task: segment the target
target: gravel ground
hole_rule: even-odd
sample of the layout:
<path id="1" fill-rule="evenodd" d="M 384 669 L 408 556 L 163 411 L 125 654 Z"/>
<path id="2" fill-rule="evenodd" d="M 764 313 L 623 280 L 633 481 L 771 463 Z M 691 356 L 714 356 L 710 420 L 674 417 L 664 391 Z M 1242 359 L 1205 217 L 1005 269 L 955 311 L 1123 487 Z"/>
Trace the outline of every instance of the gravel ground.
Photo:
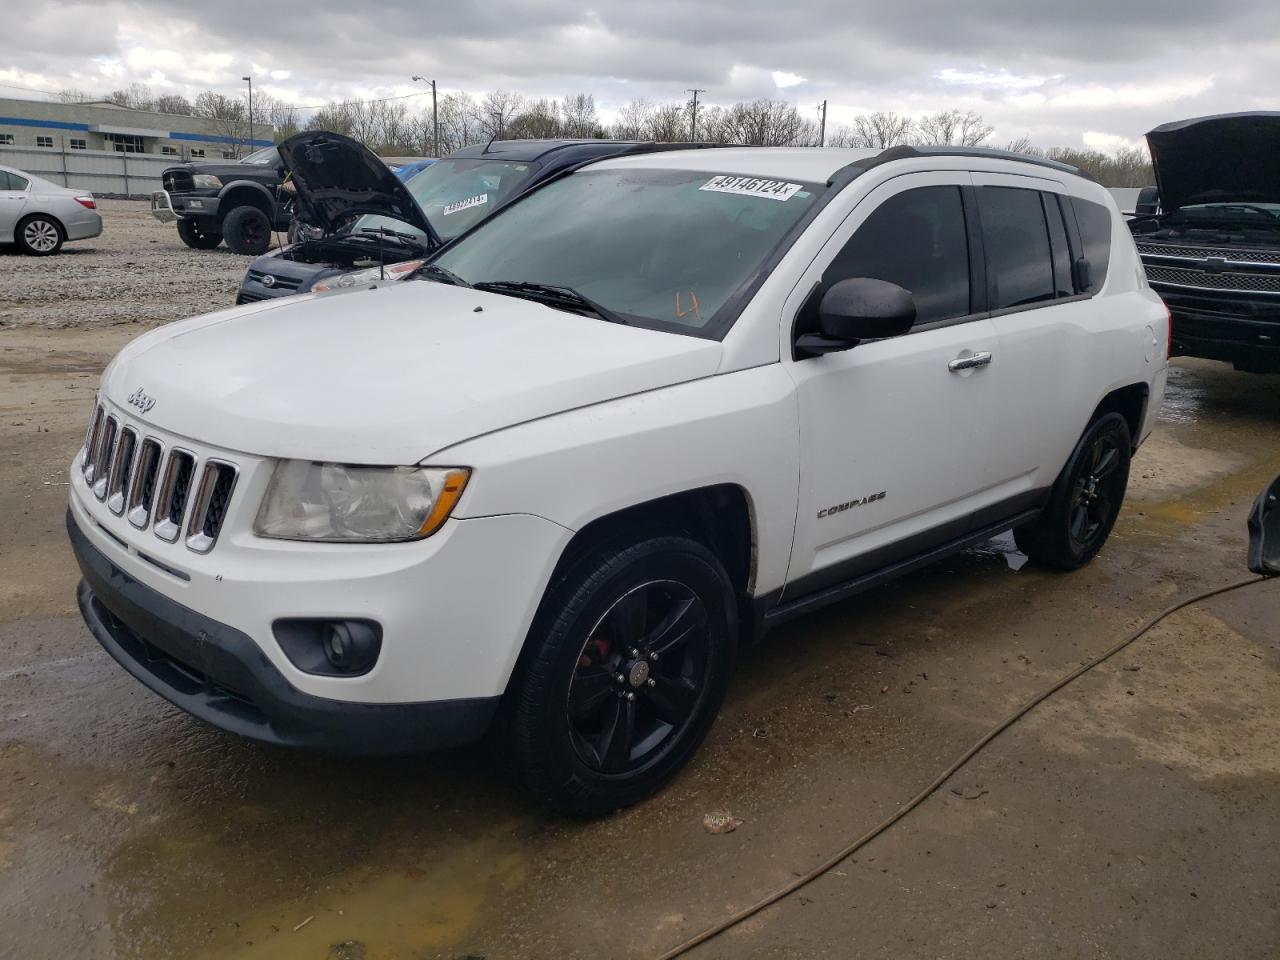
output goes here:
<path id="1" fill-rule="evenodd" d="M 104 222 L 103 234 L 96 239 L 67 243 L 59 255 L 47 258 L 23 256 L 10 247 L 0 248 L 0 328 L 29 327 L 60 328 L 124 324 L 151 326 L 232 305 L 238 284 L 251 258 L 236 255 L 221 247 L 212 251 L 191 250 L 182 243 L 173 224 L 163 224 L 150 216 L 147 201 L 99 200 Z"/>

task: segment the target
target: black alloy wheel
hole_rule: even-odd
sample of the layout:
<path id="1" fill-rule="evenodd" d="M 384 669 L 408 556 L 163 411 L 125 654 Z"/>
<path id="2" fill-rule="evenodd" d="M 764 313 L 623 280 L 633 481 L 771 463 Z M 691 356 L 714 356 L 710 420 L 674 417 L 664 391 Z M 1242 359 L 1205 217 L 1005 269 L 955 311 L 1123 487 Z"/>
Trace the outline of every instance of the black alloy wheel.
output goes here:
<path id="1" fill-rule="evenodd" d="M 695 716 L 695 708 L 707 687 L 711 645 L 705 604 L 687 585 L 669 580 L 641 584 L 617 600 L 595 626 L 584 643 L 570 686 L 565 712 L 572 744 L 583 764 L 604 774 L 623 774 L 643 768 L 677 740 Z"/>
<path id="2" fill-rule="evenodd" d="M 633 804 L 657 792 L 688 763 L 712 725 L 724 697 L 737 651 L 737 607 L 731 580 L 717 556 L 704 545 L 681 534 L 649 531 L 619 537 L 586 553 L 549 587 L 506 697 L 501 727 L 512 771 L 539 797 L 567 814 L 596 817 Z"/>
<path id="3" fill-rule="evenodd" d="M 1118 438 L 1114 432 L 1101 432 L 1093 440 L 1082 462 L 1082 469 L 1073 481 L 1070 499 L 1069 534 L 1076 549 L 1081 553 L 1095 552 L 1107 534 L 1116 512 L 1116 507 L 1124 495 L 1125 479 L 1119 469 L 1125 454 L 1118 445 Z"/>
<path id="4" fill-rule="evenodd" d="M 1056 483 L 1049 503 L 1039 518 L 1013 530 L 1018 547 L 1033 560 L 1064 570 L 1076 569 L 1091 561 L 1105 543 L 1119 514 L 1127 486 L 1133 440 L 1127 422 L 1119 413 L 1107 413 L 1092 422 L 1079 441 Z"/>

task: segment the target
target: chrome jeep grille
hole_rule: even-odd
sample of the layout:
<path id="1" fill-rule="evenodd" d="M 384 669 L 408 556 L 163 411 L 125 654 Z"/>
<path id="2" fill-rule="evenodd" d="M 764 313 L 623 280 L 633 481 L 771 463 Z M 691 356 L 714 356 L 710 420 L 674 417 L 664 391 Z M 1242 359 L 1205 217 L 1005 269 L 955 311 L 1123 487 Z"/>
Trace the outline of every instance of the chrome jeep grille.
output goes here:
<path id="1" fill-rule="evenodd" d="M 238 474 L 236 464 L 208 456 L 202 463 L 194 452 L 175 446 L 169 446 L 160 438 L 143 435 L 144 428 L 124 423 L 101 404 L 95 404 L 87 431 L 82 462 L 83 477 L 95 496 L 116 516 L 126 516 L 131 525 L 141 531 L 151 527 L 158 538 L 174 544 L 185 527 L 187 548 L 204 554 L 214 547 L 231 503 Z"/>
<path id="2" fill-rule="evenodd" d="M 1259 292 L 1280 294 L 1280 274 L 1259 274 L 1235 272 L 1211 273 L 1203 270 L 1147 264 L 1145 269 L 1149 283 L 1164 284 L 1182 287 L 1220 291 Z"/>

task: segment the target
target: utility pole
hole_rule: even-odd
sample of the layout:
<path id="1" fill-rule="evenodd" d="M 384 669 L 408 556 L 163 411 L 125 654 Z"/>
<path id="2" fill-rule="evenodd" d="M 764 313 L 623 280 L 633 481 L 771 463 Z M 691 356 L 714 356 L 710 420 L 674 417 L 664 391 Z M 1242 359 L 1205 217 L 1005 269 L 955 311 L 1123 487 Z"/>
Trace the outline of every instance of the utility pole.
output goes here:
<path id="1" fill-rule="evenodd" d="M 691 130 L 690 141 L 697 141 L 697 118 L 698 94 L 707 91 L 703 88 L 688 88 L 688 92 L 692 93 L 692 105 Z"/>
<path id="2" fill-rule="evenodd" d="M 413 81 L 429 82 L 431 84 L 432 96 L 433 118 L 433 149 L 432 156 L 439 158 L 439 140 L 438 117 L 436 86 L 436 81 L 433 79 L 428 81 L 427 78 L 416 75 L 412 77 Z"/>
<path id="3" fill-rule="evenodd" d="M 820 147 L 825 147 L 825 129 L 827 114 L 827 101 L 823 100 L 821 107 L 820 136 Z"/>
<path id="4" fill-rule="evenodd" d="M 248 82 L 248 106 L 249 128 L 249 142 L 250 152 L 252 152 L 253 142 L 254 137 L 253 122 L 252 82 L 252 76 L 243 76 L 242 79 Z"/>

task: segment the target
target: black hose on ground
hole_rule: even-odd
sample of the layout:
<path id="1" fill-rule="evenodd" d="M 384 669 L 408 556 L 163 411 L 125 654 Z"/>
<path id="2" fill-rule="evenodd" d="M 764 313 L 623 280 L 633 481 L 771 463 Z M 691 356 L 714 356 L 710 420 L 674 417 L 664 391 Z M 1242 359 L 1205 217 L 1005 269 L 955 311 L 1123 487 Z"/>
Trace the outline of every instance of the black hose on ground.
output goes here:
<path id="1" fill-rule="evenodd" d="M 919 806 L 997 737 L 1050 697 L 1083 675 L 1120 652 L 1172 614 L 1188 606 L 1224 593 L 1265 581 L 1266 576 L 1255 576 L 1223 586 L 1207 590 L 1181 600 L 1149 619 L 1108 650 L 1083 664 L 1029 699 L 980 738 L 929 784 L 897 811 L 845 846 L 814 868 L 773 891 L 755 903 L 693 936 L 661 955 L 657 960 L 673 960 L 746 920 L 819 878 L 871 841 L 885 832 Z"/>

